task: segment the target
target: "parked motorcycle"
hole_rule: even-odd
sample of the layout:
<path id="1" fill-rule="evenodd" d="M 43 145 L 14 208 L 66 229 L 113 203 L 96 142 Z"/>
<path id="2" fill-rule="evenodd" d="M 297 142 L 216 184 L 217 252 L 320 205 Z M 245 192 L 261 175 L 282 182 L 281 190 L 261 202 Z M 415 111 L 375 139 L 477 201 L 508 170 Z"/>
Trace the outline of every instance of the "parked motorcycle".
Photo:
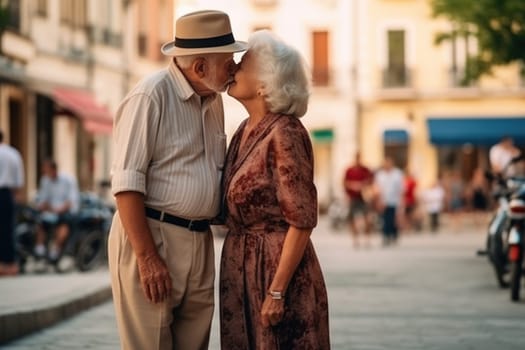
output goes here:
<path id="1" fill-rule="evenodd" d="M 523 184 L 517 192 L 512 197 L 508 206 L 508 213 L 511 223 L 508 238 L 508 257 L 510 268 L 510 281 L 511 301 L 518 301 L 520 298 L 520 291 L 522 280 L 524 264 L 525 234 L 525 184 Z"/>
<path id="2" fill-rule="evenodd" d="M 114 210 L 99 197 L 90 193 L 81 193 L 79 211 L 75 215 L 70 228 L 70 233 L 58 261 L 53 266 L 57 272 L 64 272 L 72 267 L 62 267 L 61 261 L 66 255 L 74 259 L 74 266 L 81 271 L 91 270 L 103 262 L 106 256 L 106 243 L 112 216 Z M 38 211 L 30 206 L 20 206 L 18 214 L 17 223 L 15 227 L 15 239 L 16 249 L 19 257 L 20 271 L 25 272 L 29 261 L 36 262 L 40 260 L 34 255 L 34 251 L 37 225 L 41 219 Z M 50 231 L 55 228 L 51 224 Z M 51 232 L 47 232 L 49 237 Z M 46 260 L 46 264 L 51 263 Z"/>
<path id="3" fill-rule="evenodd" d="M 494 269 L 497 281 L 501 288 L 507 288 L 510 284 L 508 249 L 508 235 L 511 224 L 511 220 L 509 216 L 509 204 L 511 196 L 516 192 L 525 181 L 525 179 L 513 177 L 505 178 L 500 175 L 495 176 L 491 173 L 487 173 L 486 176 L 489 181 L 493 183 L 494 187 L 493 195 L 497 199 L 498 207 L 489 224 L 486 242 L 486 250 L 477 252 L 480 255 L 487 255 Z M 523 160 L 522 155 L 513 159 L 504 170 L 503 173 L 511 166 Z"/>

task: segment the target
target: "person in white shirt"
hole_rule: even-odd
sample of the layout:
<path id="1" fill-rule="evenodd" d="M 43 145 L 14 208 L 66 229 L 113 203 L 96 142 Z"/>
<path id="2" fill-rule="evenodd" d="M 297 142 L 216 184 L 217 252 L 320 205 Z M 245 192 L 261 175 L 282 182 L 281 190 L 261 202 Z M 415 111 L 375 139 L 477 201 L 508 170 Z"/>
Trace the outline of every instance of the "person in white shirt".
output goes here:
<path id="1" fill-rule="evenodd" d="M 402 201 L 404 188 L 404 177 L 403 173 L 399 168 L 395 167 L 393 159 L 390 157 L 386 157 L 382 168 L 378 170 L 375 176 L 375 181 L 376 187 L 379 197 L 379 209 L 382 214 L 383 224 L 383 238 L 384 245 L 388 245 L 397 241 L 398 237 L 398 228 L 397 217 L 398 209 L 403 205 Z"/>
<path id="2" fill-rule="evenodd" d="M 520 150 L 515 146 L 512 137 L 504 136 L 500 142 L 496 144 L 491 147 L 489 153 L 489 157 L 491 169 L 494 173 L 502 175 L 507 176 L 512 174 L 511 167 L 507 168 L 510 163 L 512 159 L 520 154 Z"/>
<path id="3" fill-rule="evenodd" d="M 24 169 L 22 159 L 20 153 L 14 148 L 7 144 L 3 143 L 3 134 L 0 130 L 0 276 L 5 275 L 14 275 L 18 273 L 18 265 L 16 261 L 16 253 L 14 239 L 15 211 L 15 200 L 17 196 L 17 192 L 23 187 L 24 181 Z"/>
<path id="4" fill-rule="evenodd" d="M 439 216 L 444 204 L 445 192 L 438 180 L 434 184 L 423 192 L 422 197 L 425 208 L 429 216 L 430 226 L 430 230 L 435 233 L 439 228 Z"/>
<path id="5" fill-rule="evenodd" d="M 47 256 L 52 263 L 56 263 L 60 256 L 65 243 L 70 234 L 71 228 L 74 218 L 74 214 L 78 211 L 79 205 L 79 193 L 76 180 L 71 176 L 58 172 L 57 164 L 54 160 L 48 159 L 42 163 L 42 176 L 37 197 L 37 208 L 40 212 L 40 222 L 37 228 L 35 251 L 35 255 L 39 257 L 45 257 L 46 253 L 46 241 L 48 237 L 46 232 L 51 231 L 52 239 Z"/>

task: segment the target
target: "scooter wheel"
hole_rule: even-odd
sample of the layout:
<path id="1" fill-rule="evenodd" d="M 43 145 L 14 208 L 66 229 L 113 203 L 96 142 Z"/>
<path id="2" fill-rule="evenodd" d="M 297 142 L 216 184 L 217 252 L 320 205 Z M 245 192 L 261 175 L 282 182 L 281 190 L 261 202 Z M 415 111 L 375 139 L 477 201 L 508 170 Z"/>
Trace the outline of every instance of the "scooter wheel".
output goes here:
<path id="1" fill-rule="evenodd" d="M 83 238 L 79 244 L 76 256 L 76 264 L 78 269 L 83 272 L 86 271 L 91 270 L 98 266 L 101 262 L 104 256 L 105 250 L 105 235 L 100 231 L 95 231 L 90 232 Z"/>

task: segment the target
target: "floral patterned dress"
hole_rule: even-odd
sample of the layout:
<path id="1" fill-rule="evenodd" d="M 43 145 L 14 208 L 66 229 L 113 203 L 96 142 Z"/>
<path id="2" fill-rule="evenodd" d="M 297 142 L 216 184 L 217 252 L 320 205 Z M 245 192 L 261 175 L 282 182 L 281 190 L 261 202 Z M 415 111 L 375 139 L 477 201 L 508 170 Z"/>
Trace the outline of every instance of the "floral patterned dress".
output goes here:
<path id="1" fill-rule="evenodd" d="M 293 116 L 268 114 L 250 133 L 242 150 L 239 146 L 246 121 L 242 123 L 233 138 L 227 156 L 223 180 L 224 206 L 226 222 L 229 230 L 224 242 L 221 259 L 220 284 L 221 347 L 226 350 L 247 349 L 287 349 L 315 350 L 330 349 L 327 293 L 321 269 L 311 241 L 310 241 L 286 291 L 284 317 L 278 325 L 267 328 L 262 328 L 260 310 L 277 268 L 286 234 L 290 225 L 300 228 L 314 228 L 317 223 L 317 193 L 313 181 L 313 155 L 311 143 L 307 132 L 299 120 Z"/>

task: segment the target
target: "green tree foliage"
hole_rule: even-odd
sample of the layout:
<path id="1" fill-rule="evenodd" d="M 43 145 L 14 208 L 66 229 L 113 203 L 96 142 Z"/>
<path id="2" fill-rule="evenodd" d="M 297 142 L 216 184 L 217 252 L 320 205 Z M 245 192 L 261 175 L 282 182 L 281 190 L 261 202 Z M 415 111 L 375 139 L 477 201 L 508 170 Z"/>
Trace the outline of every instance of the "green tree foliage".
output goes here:
<path id="1" fill-rule="evenodd" d="M 493 67 L 499 65 L 504 65 L 515 62 L 521 63 L 525 68 L 525 0 L 431 0 L 432 8 L 434 17 L 446 17 L 453 25 L 453 29 L 447 33 L 441 33 L 436 36 L 436 44 L 458 37 L 476 37 L 478 45 L 478 50 L 476 54 L 467 56 L 465 79 L 467 83 L 476 80 L 483 74 L 490 74 Z M 525 72 L 522 67 L 522 76 Z"/>

